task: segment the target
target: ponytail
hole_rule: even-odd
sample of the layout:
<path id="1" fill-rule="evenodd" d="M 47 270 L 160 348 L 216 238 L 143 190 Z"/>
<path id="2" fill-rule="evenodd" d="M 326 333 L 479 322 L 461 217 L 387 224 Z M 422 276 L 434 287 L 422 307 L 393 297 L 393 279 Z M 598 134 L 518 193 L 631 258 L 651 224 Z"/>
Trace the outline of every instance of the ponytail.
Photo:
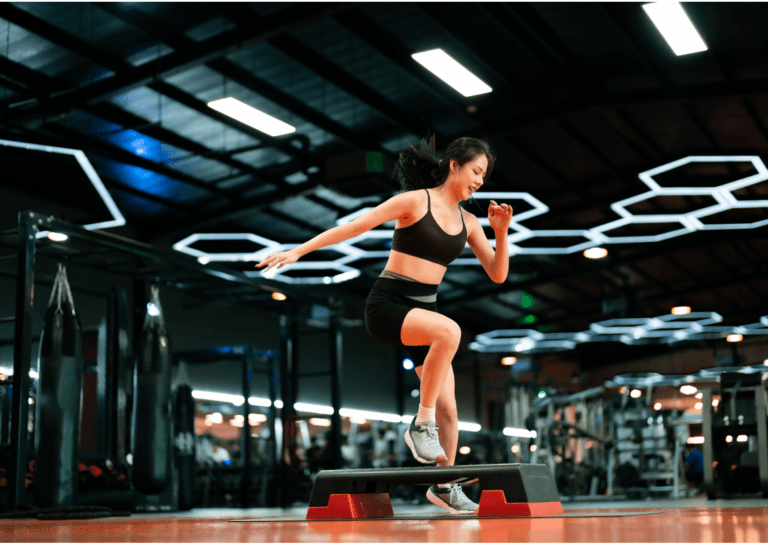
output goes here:
<path id="1" fill-rule="evenodd" d="M 418 148 L 412 146 L 400 153 L 393 172 L 392 178 L 397 180 L 404 191 L 410 191 L 420 189 L 433 188 L 439 186 L 447 177 L 449 166 L 447 162 L 441 163 L 435 156 L 435 139 L 434 135 L 430 138 L 422 139 Z"/>

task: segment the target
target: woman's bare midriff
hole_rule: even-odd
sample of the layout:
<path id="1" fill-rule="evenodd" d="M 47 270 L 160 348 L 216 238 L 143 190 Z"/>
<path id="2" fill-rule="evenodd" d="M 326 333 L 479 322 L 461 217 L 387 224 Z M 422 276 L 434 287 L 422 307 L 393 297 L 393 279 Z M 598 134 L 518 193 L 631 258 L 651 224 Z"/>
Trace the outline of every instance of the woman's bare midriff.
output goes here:
<path id="1" fill-rule="evenodd" d="M 439 264 L 417 257 L 391 250 L 385 270 L 389 270 L 409 277 L 426 284 L 440 284 L 447 268 Z M 430 191 L 432 215 L 440 228 L 450 235 L 456 235 L 462 231 L 462 220 L 456 209 L 452 211 L 437 205 L 434 192 Z M 397 220 L 396 229 L 404 228 L 414 224 L 427 214 L 428 207 L 427 195 L 422 191 L 423 198 L 416 210 L 411 214 Z"/>

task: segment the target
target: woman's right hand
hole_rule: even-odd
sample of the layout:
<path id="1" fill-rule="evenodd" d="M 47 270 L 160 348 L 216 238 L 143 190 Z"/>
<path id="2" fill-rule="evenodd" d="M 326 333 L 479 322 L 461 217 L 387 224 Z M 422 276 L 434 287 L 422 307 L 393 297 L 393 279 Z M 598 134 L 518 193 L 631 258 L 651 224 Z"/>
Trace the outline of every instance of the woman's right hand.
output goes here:
<path id="1" fill-rule="evenodd" d="M 280 268 L 281 267 L 296 262 L 301 256 L 294 249 L 288 251 L 272 254 L 268 256 L 260 263 L 255 267 L 258 268 L 266 264 L 270 265 L 261 273 L 264 274 L 274 267 Z"/>

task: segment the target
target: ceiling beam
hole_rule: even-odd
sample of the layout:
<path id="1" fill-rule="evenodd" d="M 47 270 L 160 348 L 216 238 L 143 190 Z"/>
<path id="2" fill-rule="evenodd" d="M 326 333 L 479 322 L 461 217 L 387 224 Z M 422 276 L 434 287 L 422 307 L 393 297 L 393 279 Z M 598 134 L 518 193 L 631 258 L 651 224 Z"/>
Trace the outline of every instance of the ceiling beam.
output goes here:
<path id="1" fill-rule="evenodd" d="M 649 75 L 662 87 L 674 87 L 674 83 L 664 68 L 645 54 L 643 43 L 647 42 L 647 36 L 639 36 L 637 28 L 637 17 L 641 12 L 641 5 L 635 2 L 630 5 L 620 5 L 609 3 L 596 3 L 592 5 L 602 11 L 607 17 L 636 58 L 643 66 Z M 635 13 L 630 13 L 630 10 L 635 10 Z"/>
<path id="2" fill-rule="evenodd" d="M 427 125 L 420 116 L 407 110 L 388 98 L 366 83 L 328 59 L 320 53 L 288 34 L 284 34 L 268 40 L 268 43 L 343 91 L 363 102 L 404 129 L 419 137 L 427 133 Z M 234 23 L 239 24 L 246 20 L 243 16 L 248 8 L 245 4 L 235 3 L 216 3 L 213 8 Z M 434 131 L 439 141 L 443 141 L 444 135 Z"/>
<path id="3" fill-rule="evenodd" d="M 378 142 L 339 123 L 254 74 L 243 69 L 235 63 L 224 58 L 218 58 L 205 63 L 206 66 L 246 88 L 268 99 L 337 138 L 344 140 L 355 146 L 362 145 L 372 150 L 383 151 Z M 98 3 L 97 6 L 111 15 L 137 27 L 157 40 L 177 50 L 186 49 L 197 43 L 180 32 L 173 31 L 169 27 L 138 11 L 126 12 L 109 3 Z M 236 24 L 252 21 L 256 13 L 245 5 L 238 9 L 239 15 L 235 20 Z M 180 9 L 186 10 L 194 9 L 194 5 L 180 5 Z M 258 131 L 259 139 L 267 135 Z"/>
<path id="4" fill-rule="evenodd" d="M 235 192 L 221 189 L 192 177 L 180 171 L 167 167 L 161 163 L 146 159 L 109 142 L 75 130 L 66 126 L 55 123 L 47 123 L 33 131 L 27 129 L 30 133 L 30 139 L 38 143 L 53 143 L 49 140 L 53 138 L 57 140 L 56 144 L 65 147 L 76 147 L 87 153 L 97 155 L 109 160 L 114 161 L 144 169 L 170 178 L 230 201 L 235 202 L 240 199 L 240 195 Z M 45 136 L 45 141 L 40 137 Z"/>
<path id="5" fill-rule="evenodd" d="M 511 6 L 504 3 L 475 3 L 472 7 L 485 15 L 490 25 L 494 26 L 508 40 L 542 67 L 555 80 L 567 88 L 564 72 L 570 71 L 563 65 L 555 52 L 540 41 L 533 30 L 526 24 L 525 19 L 521 20 Z"/>
<path id="6" fill-rule="evenodd" d="M 725 269 L 734 275 L 739 274 L 739 268 L 730 264 L 719 256 L 709 247 L 705 246 L 704 250 L 713 260 L 717 262 Z M 747 262 L 759 268 L 760 264 L 749 258 L 738 245 L 733 244 L 728 246 L 734 249 Z M 749 283 L 745 283 L 745 285 L 758 299 L 768 303 L 768 299 L 761 293 L 753 288 Z M 719 298 L 721 296 L 717 294 Z"/>
<path id="7" fill-rule="evenodd" d="M 252 175 L 260 182 L 280 183 L 283 177 L 270 172 L 268 168 L 255 168 L 251 165 L 242 161 L 232 158 L 232 154 L 241 153 L 245 150 L 213 151 L 199 143 L 176 133 L 164 127 L 158 122 L 151 122 L 135 114 L 122 109 L 112 103 L 102 103 L 87 106 L 83 109 L 88 114 L 122 126 L 126 130 L 133 130 L 180 149 L 187 151 L 191 154 L 215 160 L 237 170 L 239 176 L 246 174 Z M 263 142 L 258 145 L 259 148 L 273 147 L 271 143 Z M 217 181 L 211 182 L 216 186 Z M 238 187 L 237 192 L 243 191 Z M 258 146 L 252 146 L 255 150 Z"/>
<path id="8" fill-rule="evenodd" d="M 596 157 L 616 175 L 631 187 L 643 188 L 644 184 L 634 173 L 631 174 L 625 170 L 621 170 L 609 160 L 605 154 L 603 153 L 583 135 L 568 121 L 562 120 L 558 125 L 572 138 L 573 138 L 583 146 L 587 146 L 588 151 Z M 638 145 L 630 140 L 623 134 L 615 129 L 610 122 L 609 124 L 600 113 L 596 111 L 592 113 L 592 117 L 600 120 L 603 124 L 611 129 L 614 135 L 637 154 L 646 159 L 646 168 L 651 165 L 655 166 L 656 161 L 650 159 Z M 648 201 L 654 210 L 657 214 L 661 209 L 660 202 L 653 200 Z M 693 198 L 688 196 L 681 196 L 689 206 L 694 207 Z M 654 145 L 651 147 L 661 151 L 662 160 L 666 161 L 670 161 L 669 156 Z M 636 133 L 640 138 L 647 139 L 649 135 L 644 131 L 637 131 Z"/>
<path id="9" fill-rule="evenodd" d="M 401 43 L 399 39 L 371 18 L 358 10 L 349 10 L 332 15 L 334 19 L 349 31 L 409 74 L 414 82 L 420 85 L 426 92 L 434 97 L 438 98 L 456 114 L 467 117 L 466 106 L 470 103 L 456 91 L 442 80 L 423 67 L 411 57 L 413 52 Z M 472 97 L 472 101 L 477 101 L 479 97 Z"/>
<path id="10" fill-rule="evenodd" d="M 554 168 L 551 163 L 544 158 L 535 153 L 518 139 L 511 134 L 503 137 L 503 140 L 520 154 L 523 159 L 533 166 L 541 170 L 554 179 L 571 192 L 576 194 L 584 200 L 588 201 L 592 200 L 589 191 L 585 188 L 592 187 L 591 183 L 581 184 L 569 179 Z"/>
<path id="11" fill-rule="evenodd" d="M 61 114 L 76 108 L 81 104 L 105 101 L 112 97 L 149 84 L 153 81 L 168 77 L 245 48 L 250 47 L 270 38 L 292 31 L 355 6 L 347 4 L 332 4 L 309 3 L 292 5 L 271 15 L 254 18 L 253 24 L 233 29 L 168 54 L 139 66 L 125 69 L 108 78 L 62 92 L 53 96 L 49 95 L 4 112 L 3 116 L 6 120 L 21 123 L 26 123 Z"/>
<path id="12" fill-rule="evenodd" d="M 0 4 L 0 10 L 5 16 L 12 17 L 16 24 L 47 39 L 61 47 L 74 50 L 93 61 L 119 74 L 127 73 L 135 69 L 130 63 L 96 48 L 91 44 L 42 20 L 8 4 Z M 300 151 L 291 145 L 291 139 L 284 137 L 272 137 L 216 111 L 191 95 L 171 85 L 162 82 L 158 77 L 148 82 L 146 86 L 190 108 L 261 141 L 269 142 L 282 151 L 296 157 L 300 156 Z M 66 84 L 54 78 L 32 73 L 28 70 L 22 70 L 21 72 L 30 81 L 35 81 L 45 85 L 47 94 L 61 95 L 67 88 Z M 23 123 L 13 115 L 17 108 L 8 107 L 5 117 L 8 123 L 21 124 Z M 73 104 L 73 108 L 86 109 L 92 105 L 97 105 L 99 101 L 83 101 L 79 104 Z M 186 45 L 185 49 L 191 48 L 191 40 Z"/>
<path id="13" fill-rule="evenodd" d="M 571 100 L 558 104 L 554 104 L 545 113 L 535 112 L 499 117 L 495 120 L 488 120 L 484 126 L 487 139 L 492 140 L 516 134 L 520 129 L 547 122 L 582 111 L 599 108 L 611 109 L 654 104 L 680 103 L 728 98 L 748 98 L 764 96 L 764 91 L 768 86 L 768 77 L 763 79 L 743 80 L 731 83 L 720 82 L 664 88 L 621 91 L 612 91 L 583 98 Z"/>
<path id="14" fill-rule="evenodd" d="M 542 102 L 537 93 L 528 90 L 531 86 L 530 82 L 509 71 L 503 74 L 496 69 L 498 52 L 483 34 L 467 32 L 468 19 L 461 3 L 415 3 L 414 6 L 430 18 L 436 26 L 452 37 L 459 47 L 443 40 L 442 49 L 462 65 L 471 67 L 473 73 L 494 89 L 494 93 L 503 96 L 505 100 L 522 99 L 529 101 L 540 107 Z"/>
<path id="15" fill-rule="evenodd" d="M 202 212 L 189 221 L 181 222 L 168 221 L 164 222 L 158 222 L 152 232 L 150 242 L 155 242 L 188 234 L 191 229 L 198 229 L 220 224 L 226 221 L 234 221 L 238 218 L 247 215 L 251 215 L 267 208 L 273 204 L 279 202 L 313 193 L 317 190 L 318 180 L 311 179 L 297 184 L 286 184 L 271 192 L 249 198 L 241 198 L 235 203 L 228 206 L 225 211 Z"/>

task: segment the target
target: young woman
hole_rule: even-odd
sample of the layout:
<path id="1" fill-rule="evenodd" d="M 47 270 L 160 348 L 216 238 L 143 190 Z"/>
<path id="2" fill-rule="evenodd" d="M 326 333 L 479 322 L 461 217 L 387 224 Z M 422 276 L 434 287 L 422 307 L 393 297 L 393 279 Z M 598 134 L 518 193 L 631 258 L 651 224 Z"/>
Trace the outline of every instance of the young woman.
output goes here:
<path id="1" fill-rule="evenodd" d="M 449 264 L 458 258 L 467 242 L 491 279 L 503 284 L 508 274 L 507 232 L 512 216 L 512 207 L 492 201 L 488 213 L 489 222 L 496 234 L 497 246 L 494 252 L 476 216 L 458 206 L 481 187 L 493 169 L 494 157 L 487 143 L 474 138 L 460 138 L 451 143 L 440 160 L 435 158 L 434 137 L 400 153 L 393 175 L 405 191 L 393 197 L 351 222 L 331 229 L 292 250 L 270 255 L 256 266 L 280 267 L 294 262 L 311 251 L 352 238 L 389 221 L 397 220 L 389 260 L 367 298 L 365 310 L 365 326 L 376 341 L 385 345 L 402 345 L 411 355 L 421 382 L 419 411 L 404 438 L 417 461 L 449 467 L 454 464 L 458 440 L 458 426 L 454 376 L 451 363 L 461 341 L 461 330 L 456 322 L 437 312 L 437 290 Z M 430 501 L 454 514 L 472 513 L 478 506 L 465 496 L 459 484 L 454 484 L 431 486 L 426 495 Z"/>

